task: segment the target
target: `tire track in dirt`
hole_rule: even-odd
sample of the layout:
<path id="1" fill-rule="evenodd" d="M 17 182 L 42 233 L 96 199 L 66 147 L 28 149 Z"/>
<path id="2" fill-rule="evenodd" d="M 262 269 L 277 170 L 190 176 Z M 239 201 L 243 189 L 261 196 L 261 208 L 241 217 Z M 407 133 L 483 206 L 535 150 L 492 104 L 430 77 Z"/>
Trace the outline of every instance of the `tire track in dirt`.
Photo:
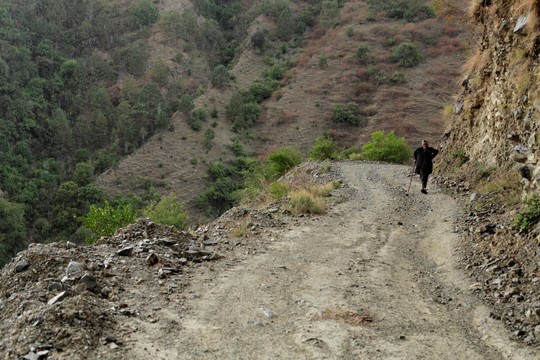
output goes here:
<path id="1" fill-rule="evenodd" d="M 525 359 L 537 355 L 531 350 L 509 341 L 504 329 L 489 320 L 489 312 L 468 291 L 468 280 L 457 269 L 453 248 L 458 235 L 452 231 L 458 207 L 457 202 L 436 188 L 426 196 L 418 192 L 419 184 L 413 184 L 410 196 L 406 195 L 409 168 L 405 166 L 354 162 L 335 163 L 354 190 L 350 201 L 336 205 L 325 215 L 304 218 L 299 225 L 279 234 L 265 251 L 246 257 L 234 266 L 225 260 L 216 265 L 214 273 L 194 274 L 191 280 L 191 296 L 176 320 L 180 326 L 171 328 L 167 338 L 158 340 L 168 349 L 152 354 L 163 359 L 475 359 Z M 126 358 L 146 358 L 153 353 L 148 350 L 152 337 L 148 331 L 141 331 L 146 337 L 133 334 L 135 342 Z"/>

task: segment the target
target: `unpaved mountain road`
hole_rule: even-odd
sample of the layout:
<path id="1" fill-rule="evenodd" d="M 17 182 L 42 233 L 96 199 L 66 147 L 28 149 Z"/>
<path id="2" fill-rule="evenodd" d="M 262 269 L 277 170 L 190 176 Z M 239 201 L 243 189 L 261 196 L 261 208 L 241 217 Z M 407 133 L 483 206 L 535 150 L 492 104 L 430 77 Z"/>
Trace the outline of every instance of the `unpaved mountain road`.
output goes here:
<path id="1" fill-rule="evenodd" d="M 454 223 L 459 207 L 456 201 L 432 185 L 428 195 L 420 194 L 418 180 L 414 180 L 410 195 L 406 195 L 409 166 L 354 162 L 340 162 L 333 165 L 353 190 L 352 198 L 332 207 L 327 214 L 302 218 L 298 225 L 274 235 L 256 255 L 241 255 L 241 261 L 231 262 L 230 256 L 193 275 L 189 287 L 190 295 L 182 302 L 170 302 L 155 309 L 154 322 L 138 322 L 136 330 L 126 342 L 126 359 L 529 359 L 540 358 L 536 350 L 509 340 L 509 332 L 489 317 L 489 310 L 470 293 L 471 282 L 460 269 L 455 249 L 458 237 Z"/>

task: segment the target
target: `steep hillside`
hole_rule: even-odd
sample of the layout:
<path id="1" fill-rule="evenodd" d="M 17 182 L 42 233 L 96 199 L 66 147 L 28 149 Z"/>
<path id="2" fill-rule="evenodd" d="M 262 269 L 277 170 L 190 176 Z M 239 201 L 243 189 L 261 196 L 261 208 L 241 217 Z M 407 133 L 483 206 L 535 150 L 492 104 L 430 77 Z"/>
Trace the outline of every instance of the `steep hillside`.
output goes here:
<path id="1" fill-rule="evenodd" d="M 219 86 L 201 82 L 206 90 L 194 100 L 195 108 L 204 108 L 208 114 L 215 108 L 218 115 L 203 122 L 200 130 L 191 129 L 185 114 L 178 110 L 171 119 L 173 132 L 164 131 L 150 139 L 145 145 L 98 178 L 98 184 L 112 194 L 134 192 L 144 194 L 148 190 L 140 183 L 152 183 L 159 193 L 175 192 L 185 202 L 194 223 L 209 219 L 208 214 L 196 206 L 196 199 L 211 182 L 205 178 L 209 165 L 218 160 L 233 164 L 235 155 L 231 149 L 234 140 L 239 139 L 249 154 L 261 157 L 284 146 L 292 146 L 301 150 L 306 157 L 316 138 L 322 135 L 330 136 L 341 146 L 361 146 L 368 140 L 371 132 L 378 130 L 395 131 L 398 136 L 405 136 L 411 145 L 423 138 L 435 139 L 443 134 L 442 108 L 449 103 L 458 83 L 459 69 L 464 59 L 464 49 L 457 26 L 447 24 L 446 20 L 427 15 L 419 11 L 417 16 L 407 20 L 390 17 L 388 11 L 368 4 L 379 2 L 349 1 L 343 3 L 331 25 L 324 25 L 323 15 L 318 14 L 313 26 L 304 33 L 288 40 L 279 34 L 282 26 L 269 10 L 250 23 L 245 40 L 237 46 L 237 55 L 231 65 L 232 82 Z M 235 95 L 257 83 L 264 83 L 265 73 L 276 63 L 285 73 L 270 98 L 260 103 L 261 111 L 252 127 L 233 131 L 233 119 L 227 115 L 227 106 Z M 411 43 L 421 52 L 422 60 L 415 66 L 401 66 L 392 54 L 403 43 Z M 354 109 L 354 120 L 333 120 L 336 106 L 349 106 Z M 295 14 L 307 14 L 318 2 L 290 2 Z M 261 49 L 252 45 L 255 34 L 264 34 L 265 42 Z M 215 134 L 210 147 L 206 147 L 207 130 Z M 271 1 L 265 4 L 279 4 Z M 159 50 L 159 43 L 153 47 Z M 319 63 L 326 58 L 326 64 Z M 172 56 L 165 52 L 164 57 Z"/>

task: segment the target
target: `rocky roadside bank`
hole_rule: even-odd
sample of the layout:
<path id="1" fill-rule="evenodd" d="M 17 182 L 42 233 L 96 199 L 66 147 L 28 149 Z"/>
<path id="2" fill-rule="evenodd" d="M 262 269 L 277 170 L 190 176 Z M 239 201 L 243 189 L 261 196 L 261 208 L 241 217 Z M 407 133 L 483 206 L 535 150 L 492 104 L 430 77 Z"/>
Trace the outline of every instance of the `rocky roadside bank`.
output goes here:
<path id="1" fill-rule="evenodd" d="M 493 193 L 481 194 L 473 193 L 467 186 L 439 178 L 434 180 L 441 186 L 445 187 L 457 197 L 461 198 L 464 206 L 459 222 L 461 234 L 460 240 L 462 267 L 476 281 L 470 289 L 493 307 L 491 317 L 504 323 L 509 329 L 511 338 L 536 347 L 540 347 L 540 227 L 534 229 L 527 233 L 520 232 L 511 226 L 518 211 L 518 206 L 510 207 L 492 202 Z"/>

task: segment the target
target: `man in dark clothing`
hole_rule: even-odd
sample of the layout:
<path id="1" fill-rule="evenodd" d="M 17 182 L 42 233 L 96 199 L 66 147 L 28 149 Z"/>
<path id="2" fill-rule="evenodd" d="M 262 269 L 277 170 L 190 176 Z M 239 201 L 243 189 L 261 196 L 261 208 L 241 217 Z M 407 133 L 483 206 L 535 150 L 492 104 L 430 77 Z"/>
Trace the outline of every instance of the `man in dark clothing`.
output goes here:
<path id="1" fill-rule="evenodd" d="M 415 172 L 420 175 L 422 183 L 422 188 L 421 192 L 427 195 L 427 183 L 429 175 L 433 172 L 433 164 L 432 159 L 440 152 L 433 148 L 428 146 L 428 142 L 425 140 L 422 141 L 422 146 L 417 148 L 414 152 L 414 162 L 416 165 Z"/>

